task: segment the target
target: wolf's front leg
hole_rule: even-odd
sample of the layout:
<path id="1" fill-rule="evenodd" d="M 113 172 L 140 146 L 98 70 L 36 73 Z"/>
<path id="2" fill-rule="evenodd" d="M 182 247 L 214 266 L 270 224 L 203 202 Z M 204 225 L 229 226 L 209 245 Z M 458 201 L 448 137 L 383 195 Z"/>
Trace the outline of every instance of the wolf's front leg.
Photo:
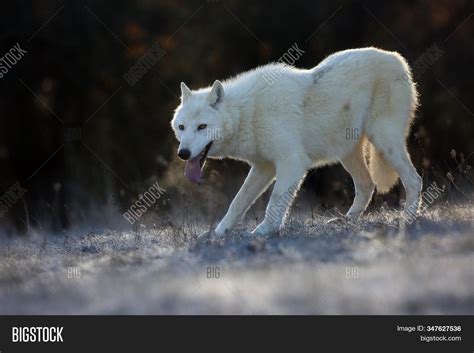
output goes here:
<path id="1" fill-rule="evenodd" d="M 303 163 L 302 161 L 295 158 L 297 160 L 292 160 L 287 163 L 282 164 L 280 169 L 277 166 L 277 172 L 275 185 L 269 202 L 266 209 L 265 217 L 262 223 L 258 225 L 252 233 L 254 234 L 261 235 L 272 233 L 278 230 L 282 222 L 292 203 L 298 189 L 307 171 L 310 167 L 310 162 Z"/>
<path id="2" fill-rule="evenodd" d="M 252 167 L 244 183 L 232 202 L 226 214 L 216 228 L 215 231 L 218 236 L 222 236 L 233 228 L 235 224 L 243 214 L 266 189 L 275 176 L 275 170 L 272 165 L 260 164 Z"/>

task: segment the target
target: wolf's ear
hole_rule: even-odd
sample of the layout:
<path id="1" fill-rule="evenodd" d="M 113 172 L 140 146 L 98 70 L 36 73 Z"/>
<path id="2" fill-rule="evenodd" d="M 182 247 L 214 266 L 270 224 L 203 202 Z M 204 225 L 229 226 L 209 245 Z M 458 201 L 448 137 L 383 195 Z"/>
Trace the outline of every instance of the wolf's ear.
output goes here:
<path id="1" fill-rule="evenodd" d="M 180 85 L 181 89 L 181 99 L 182 103 L 186 102 L 186 100 L 187 100 L 191 97 L 192 93 L 192 92 L 183 81 Z"/>
<path id="2" fill-rule="evenodd" d="M 221 102 L 224 97 L 224 88 L 222 84 L 219 80 L 216 80 L 213 85 L 209 94 L 207 98 L 208 103 L 213 107 L 214 107 Z"/>

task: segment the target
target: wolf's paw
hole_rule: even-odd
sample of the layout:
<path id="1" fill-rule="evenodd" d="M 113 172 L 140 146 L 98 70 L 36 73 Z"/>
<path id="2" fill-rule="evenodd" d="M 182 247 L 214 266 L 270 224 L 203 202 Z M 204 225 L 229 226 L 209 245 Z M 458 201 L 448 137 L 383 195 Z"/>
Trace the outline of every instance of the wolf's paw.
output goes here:
<path id="1" fill-rule="evenodd" d="M 225 221 L 221 221 L 217 226 L 214 231 L 216 236 L 219 237 L 223 237 L 229 233 L 231 232 L 232 227 L 228 225 Z"/>
<path id="2" fill-rule="evenodd" d="M 335 217 L 328 219 L 326 222 L 326 224 L 333 224 L 338 225 L 346 223 L 348 218 L 342 217 Z"/>
<path id="3" fill-rule="evenodd" d="M 243 239 L 252 239 L 253 237 L 253 233 L 249 231 L 245 230 L 240 233 L 240 237 Z"/>
<path id="4" fill-rule="evenodd" d="M 349 212 L 345 215 L 345 219 L 352 221 L 356 221 L 361 217 L 362 213 L 363 212 Z"/>
<path id="5" fill-rule="evenodd" d="M 207 230 L 209 231 L 205 231 L 201 233 L 197 236 L 197 239 L 203 239 L 208 238 L 212 235 L 213 231 L 214 230 Z"/>
<path id="6" fill-rule="evenodd" d="M 275 227 L 267 224 L 264 222 L 263 222 L 255 228 L 252 232 L 252 235 L 261 236 L 265 236 L 270 235 L 274 233 L 278 232 L 278 228 Z"/>
<path id="7" fill-rule="evenodd" d="M 210 243 L 212 240 L 217 239 L 221 239 L 225 236 L 220 234 L 215 230 L 210 230 L 202 232 L 199 236 L 198 234 L 197 239 L 196 237 L 197 243 Z"/>

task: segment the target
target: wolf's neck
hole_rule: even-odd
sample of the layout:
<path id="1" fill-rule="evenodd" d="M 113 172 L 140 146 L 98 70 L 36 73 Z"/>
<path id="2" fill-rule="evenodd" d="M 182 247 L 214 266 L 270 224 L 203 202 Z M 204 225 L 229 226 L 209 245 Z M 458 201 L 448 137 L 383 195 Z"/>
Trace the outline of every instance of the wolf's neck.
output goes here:
<path id="1" fill-rule="evenodd" d="M 248 142 L 254 138 L 253 124 L 252 123 L 254 113 L 252 110 L 255 106 L 252 101 L 253 97 L 245 92 L 239 92 L 229 96 L 227 101 L 223 109 L 225 109 L 225 117 L 224 128 L 226 132 L 222 152 L 219 157 L 225 158 L 226 157 L 248 160 L 253 153 L 252 149 L 255 144 Z"/>

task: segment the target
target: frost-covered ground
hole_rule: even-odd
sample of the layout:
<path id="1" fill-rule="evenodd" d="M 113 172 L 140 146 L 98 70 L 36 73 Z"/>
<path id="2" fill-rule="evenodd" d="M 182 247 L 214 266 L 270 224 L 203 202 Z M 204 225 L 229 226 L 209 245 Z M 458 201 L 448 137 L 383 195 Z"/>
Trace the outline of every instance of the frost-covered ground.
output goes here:
<path id="1" fill-rule="evenodd" d="M 328 222 L 329 216 L 302 221 L 308 217 L 294 217 L 279 236 L 256 239 L 239 230 L 220 241 L 196 243 L 195 238 L 205 228 L 194 225 L 183 230 L 177 226 L 143 228 L 135 232 L 106 231 L 100 234 L 72 232 L 66 236 L 31 236 L 0 239 L 0 314 L 417 314 L 474 314 L 474 255 L 473 208 L 471 204 L 459 205 L 445 204 L 429 208 L 416 223 L 401 228 L 395 211 L 380 210 L 369 214 L 360 221 L 352 224 L 341 220 Z"/>

